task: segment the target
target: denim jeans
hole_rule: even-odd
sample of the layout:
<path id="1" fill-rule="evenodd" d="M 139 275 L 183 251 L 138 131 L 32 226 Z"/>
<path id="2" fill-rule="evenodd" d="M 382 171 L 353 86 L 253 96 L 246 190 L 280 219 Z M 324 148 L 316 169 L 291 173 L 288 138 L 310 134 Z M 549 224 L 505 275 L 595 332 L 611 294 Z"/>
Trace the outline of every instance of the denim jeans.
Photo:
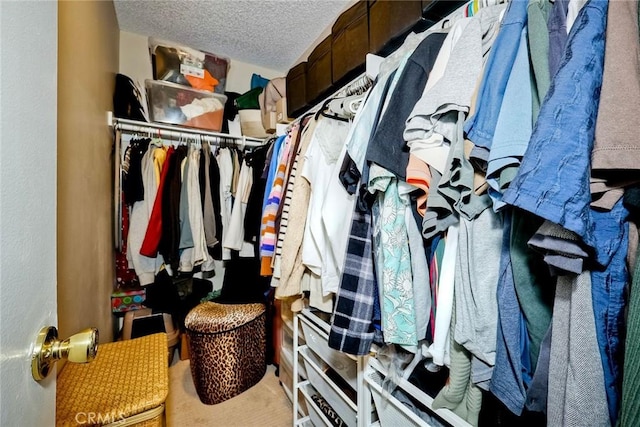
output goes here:
<path id="1" fill-rule="evenodd" d="M 522 315 L 516 294 L 509 247 L 511 232 L 511 208 L 505 212 L 503 242 L 500 263 L 500 272 L 497 290 L 499 318 L 497 332 L 495 365 L 490 385 L 490 391 L 512 412 L 517 415 L 521 414 L 525 404 L 526 394 L 523 378 L 522 351 Z"/>
<path id="2" fill-rule="evenodd" d="M 622 369 L 624 354 L 625 329 L 624 308 L 626 304 L 626 289 L 629 278 L 626 260 L 628 245 L 628 225 L 625 221 L 629 213 L 623 204 L 623 200 L 619 200 L 611 211 L 601 211 L 591 210 L 595 226 L 593 232 L 600 248 L 601 257 L 597 262 L 606 267 L 602 269 L 594 269 L 591 274 L 592 284 L 592 295 L 597 337 L 602 360 L 611 422 L 615 425 L 620 401 L 622 381 Z"/>

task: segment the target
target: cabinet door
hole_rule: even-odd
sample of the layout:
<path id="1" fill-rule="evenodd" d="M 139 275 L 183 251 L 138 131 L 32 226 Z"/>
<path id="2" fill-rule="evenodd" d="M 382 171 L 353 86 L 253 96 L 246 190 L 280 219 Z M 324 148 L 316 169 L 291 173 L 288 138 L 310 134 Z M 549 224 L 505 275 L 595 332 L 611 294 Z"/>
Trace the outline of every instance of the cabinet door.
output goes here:
<path id="1" fill-rule="evenodd" d="M 307 79 L 307 62 L 303 62 L 291 68 L 287 74 L 286 79 L 286 89 L 287 111 L 289 116 L 293 117 L 297 117 L 302 110 L 307 106 L 307 97 L 306 93 Z"/>
<path id="2" fill-rule="evenodd" d="M 406 1 L 385 1 L 381 0 L 373 1 L 369 0 L 369 40 L 371 52 L 378 53 L 384 48 L 385 44 L 395 37 L 402 35 L 411 29 L 421 18 L 423 1 L 418 0 Z"/>
<path id="3" fill-rule="evenodd" d="M 322 96 L 328 91 L 332 84 L 332 57 L 331 53 L 332 41 L 332 35 L 330 35 L 317 46 L 309 56 L 307 66 L 307 103 L 311 105 L 319 101 Z"/>
<path id="4" fill-rule="evenodd" d="M 361 1 L 343 13 L 336 21 L 332 28 L 333 39 L 332 50 L 332 58 L 333 82 L 335 83 L 365 63 L 366 55 L 369 51 L 368 18 L 368 8 L 366 2 Z"/>

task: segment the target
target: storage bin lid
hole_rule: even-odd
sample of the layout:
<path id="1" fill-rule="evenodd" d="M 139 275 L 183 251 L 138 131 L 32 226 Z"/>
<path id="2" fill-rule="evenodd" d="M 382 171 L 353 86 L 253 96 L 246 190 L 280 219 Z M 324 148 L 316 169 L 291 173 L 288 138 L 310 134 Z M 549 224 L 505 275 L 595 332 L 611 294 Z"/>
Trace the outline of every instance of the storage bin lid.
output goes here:
<path id="1" fill-rule="evenodd" d="M 211 302 L 207 302 L 199 305 L 190 311 L 185 320 L 185 326 L 188 330 L 201 333 L 216 333 L 227 332 L 242 326 L 257 318 L 265 312 L 265 307 L 262 303 L 240 304 L 222 304 Z"/>
<path id="2" fill-rule="evenodd" d="M 87 364 L 66 363 L 57 379 L 56 409 L 56 426 L 77 426 L 76 414 L 100 414 L 102 423 L 117 422 L 121 420 L 163 405 L 168 394 L 168 359 L 166 334 L 160 333 L 134 339 L 99 345 L 98 353 L 95 360 Z"/>

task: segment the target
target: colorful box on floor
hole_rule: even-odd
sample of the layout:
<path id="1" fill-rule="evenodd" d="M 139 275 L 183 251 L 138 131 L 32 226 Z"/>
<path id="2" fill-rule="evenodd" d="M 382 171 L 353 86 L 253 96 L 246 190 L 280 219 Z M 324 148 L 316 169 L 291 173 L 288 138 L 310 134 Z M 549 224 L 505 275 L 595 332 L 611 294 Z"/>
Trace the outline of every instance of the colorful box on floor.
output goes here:
<path id="1" fill-rule="evenodd" d="M 142 303 L 146 300 L 146 293 L 144 288 L 137 289 L 133 289 L 125 290 L 121 289 L 113 292 L 111 296 L 111 300 L 112 310 L 114 313 L 125 312 L 142 309 L 143 307 Z"/>
<path id="2" fill-rule="evenodd" d="M 144 307 L 142 304 L 147 296 L 143 287 L 138 289 L 120 289 L 111 293 L 111 310 L 115 313 L 123 313 L 128 311 L 139 310 Z"/>
<path id="3" fill-rule="evenodd" d="M 164 426 L 164 409 L 169 387 L 168 369 L 166 345 L 167 339 L 163 332 L 136 339 L 100 344 L 96 359 L 87 364 L 66 363 L 57 379 L 56 408 L 56 426 L 60 427 L 85 425 L 124 425 L 140 427 Z"/>

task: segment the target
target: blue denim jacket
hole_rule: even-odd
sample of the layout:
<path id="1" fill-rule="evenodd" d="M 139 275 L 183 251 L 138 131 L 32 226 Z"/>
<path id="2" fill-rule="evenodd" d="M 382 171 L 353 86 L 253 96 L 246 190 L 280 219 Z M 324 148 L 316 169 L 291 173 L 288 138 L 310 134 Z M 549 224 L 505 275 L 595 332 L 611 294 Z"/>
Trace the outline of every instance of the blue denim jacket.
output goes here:
<path id="1" fill-rule="evenodd" d="M 595 126 L 603 74 L 607 0 L 591 0 L 582 9 L 571 32 L 560 68 L 553 79 L 548 93 L 543 104 L 530 141 L 518 173 L 504 194 L 503 201 L 531 212 L 578 234 L 587 245 L 597 249 L 590 210 L 590 158 L 594 143 Z"/>

